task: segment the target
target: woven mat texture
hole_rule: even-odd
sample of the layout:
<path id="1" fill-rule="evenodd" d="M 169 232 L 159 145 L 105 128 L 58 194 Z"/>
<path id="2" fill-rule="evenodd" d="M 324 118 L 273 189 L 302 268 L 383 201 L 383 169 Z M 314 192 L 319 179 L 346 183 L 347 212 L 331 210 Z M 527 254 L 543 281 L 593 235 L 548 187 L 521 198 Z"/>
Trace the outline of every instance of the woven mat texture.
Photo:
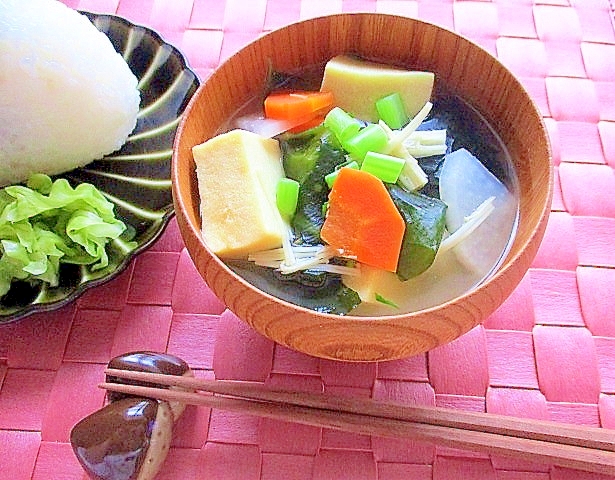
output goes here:
<path id="1" fill-rule="evenodd" d="M 105 364 L 114 355 L 137 349 L 165 350 L 186 359 L 201 377 L 263 381 L 272 385 L 395 400 L 411 404 L 434 405 L 615 428 L 615 59 L 614 7 L 606 0 L 496 0 L 492 1 L 402 0 L 62 0 L 71 7 L 103 13 L 116 13 L 153 28 L 184 52 L 194 70 L 204 80 L 219 63 L 258 35 L 293 21 L 329 13 L 364 11 L 393 13 L 427 20 L 460 32 L 492 52 L 515 73 L 534 98 L 544 116 L 553 147 L 556 168 L 554 200 L 545 240 L 528 274 L 506 303 L 483 324 L 450 344 L 404 361 L 356 364 L 320 360 L 285 349 L 259 336 L 224 308 L 198 276 L 185 249 L 174 220 L 154 247 L 137 257 L 127 271 L 112 282 L 90 291 L 67 308 L 0 328 L 0 480 L 81 480 L 85 477 L 67 441 L 71 426 L 103 405 L 103 392 L 97 388 Z M 236 413 L 189 407 L 177 426 L 171 451 L 157 480 L 228 479 L 246 480 L 431 479 L 522 480 L 615 479 L 615 473 L 609 477 L 443 448 L 265 420 Z"/>

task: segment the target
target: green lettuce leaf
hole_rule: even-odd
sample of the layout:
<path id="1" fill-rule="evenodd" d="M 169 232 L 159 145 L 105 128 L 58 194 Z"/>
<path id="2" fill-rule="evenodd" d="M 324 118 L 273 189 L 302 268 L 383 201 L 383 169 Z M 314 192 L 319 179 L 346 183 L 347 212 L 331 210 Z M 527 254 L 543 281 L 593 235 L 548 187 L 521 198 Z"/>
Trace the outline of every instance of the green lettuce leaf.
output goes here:
<path id="1" fill-rule="evenodd" d="M 47 175 L 32 176 L 27 185 L 13 185 L 0 190 L 0 296 L 6 294 L 14 280 L 44 281 L 53 287 L 58 285 L 60 264 L 69 263 L 89 266 L 94 271 L 108 266 L 107 243 L 122 236 L 127 226 L 115 216 L 114 207 L 95 186 L 85 183 L 80 184 L 73 188 L 66 179 L 51 180 Z M 129 242 L 129 248 L 136 248 L 136 243 Z"/>

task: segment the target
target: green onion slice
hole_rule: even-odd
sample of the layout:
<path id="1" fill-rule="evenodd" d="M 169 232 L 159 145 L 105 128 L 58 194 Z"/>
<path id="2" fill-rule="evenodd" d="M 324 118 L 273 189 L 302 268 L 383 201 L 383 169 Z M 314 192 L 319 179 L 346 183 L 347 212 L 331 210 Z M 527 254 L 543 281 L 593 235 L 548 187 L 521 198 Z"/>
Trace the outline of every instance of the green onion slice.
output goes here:
<path id="1" fill-rule="evenodd" d="M 357 121 L 349 114 L 339 107 L 335 107 L 329 111 L 325 117 L 324 123 L 326 127 L 330 129 L 338 139 L 341 142 L 357 134 L 361 127 L 358 121 Z"/>
<path id="2" fill-rule="evenodd" d="M 389 140 L 386 132 L 379 124 L 369 124 L 353 136 L 343 141 L 342 142 L 342 146 L 361 164 L 367 152 L 371 151 L 376 152 L 381 152 L 387 147 Z"/>
<path id="3" fill-rule="evenodd" d="M 392 129 L 398 129 L 403 127 L 408 122 L 408 118 L 403 101 L 399 93 L 395 92 L 377 100 L 375 106 L 380 118 Z"/>
<path id="4" fill-rule="evenodd" d="M 340 169 L 339 167 L 329 174 L 325 176 L 325 180 L 329 188 L 332 188 L 333 184 L 339 173 Z M 343 168 L 348 168 L 359 169 L 359 165 L 356 161 L 352 161 L 340 167 Z"/>
<path id="5" fill-rule="evenodd" d="M 375 152 L 368 152 L 365 157 L 361 166 L 361 170 L 369 172 L 379 178 L 384 182 L 389 183 L 396 183 L 404 167 L 405 161 L 404 159 L 388 155 Z"/>
<path id="6" fill-rule="evenodd" d="M 283 178 L 278 181 L 276 189 L 276 205 L 283 217 L 292 218 L 296 211 L 299 193 L 300 183 L 290 178 Z"/>

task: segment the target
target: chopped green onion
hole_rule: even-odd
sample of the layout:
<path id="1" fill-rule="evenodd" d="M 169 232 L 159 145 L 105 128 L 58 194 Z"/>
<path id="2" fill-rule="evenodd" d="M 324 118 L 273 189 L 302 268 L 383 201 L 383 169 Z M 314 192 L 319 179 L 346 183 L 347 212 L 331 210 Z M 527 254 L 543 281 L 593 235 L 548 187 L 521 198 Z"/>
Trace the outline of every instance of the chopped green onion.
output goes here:
<path id="1" fill-rule="evenodd" d="M 390 300 L 384 297 L 378 293 L 375 293 L 375 300 L 380 303 L 396 308 L 399 308 L 397 304 Z"/>
<path id="2" fill-rule="evenodd" d="M 324 123 L 326 127 L 330 129 L 338 139 L 341 142 L 357 134 L 361 127 L 358 121 L 357 121 L 349 114 L 339 107 L 335 107 L 329 111 L 325 117 Z"/>
<path id="3" fill-rule="evenodd" d="M 276 204 L 283 217 L 292 217 L 295 213 L 297 206 L 300 183 L 290 178 L 283 178 L 278 181 L 276 192 Z"/>
<path id="4" fill-rule="evenodd" d="M 411 155 L 406 147 L 402 144 L 396 143 L 388 153 L 404 159 L 405 163 L 399 176 L 398 183 L 409 191 L 414 191 L 420 189 L 428 183 L 428 178 L 416 159 Z M 392 130 L 382 121 L 378 122 L 388 135 L 390 140 L 397 133 Z"/>
<path id="5" fill-rule="evenodd" d="M 325 180 L 329 188 L 332 188 L 333 184 L 339 173 L 339 169 L 337 169 L 325 176 Z M 359 164 L 355 161 L 351 161 L 351 162 L 347 164 L 342 166 L 341 168 L 348 168 L 359 169 Z"/>
<path id="6" fill-rule="evenodd" d="M 368 151 L 381 152 L 386 148 L 389 141 L 388 135 L 380 125 L 376 124 L 369 124 L 358 132 L 358 133 L 342 142 L 342 146 L 360 163 L 362 163 L 363 159 Z"/>
<path id="7" fill-rule="evenodd" d="M 360 169 L 368 172 L 379 178 L 384 182 L 389 183 L 393 183 L 397 182 L 399 176 L 406 162 L 404 159 L 371 151 L 366 154 Z"/>
<path id="8" fill-rule="evenodd" d="M 408 122 L 408 117 L 401 96 L 396 92 L 386 96 L 376 101 L 375 106 L 380 118 L 392 129 L 398 129 L 404 126 Z"/>

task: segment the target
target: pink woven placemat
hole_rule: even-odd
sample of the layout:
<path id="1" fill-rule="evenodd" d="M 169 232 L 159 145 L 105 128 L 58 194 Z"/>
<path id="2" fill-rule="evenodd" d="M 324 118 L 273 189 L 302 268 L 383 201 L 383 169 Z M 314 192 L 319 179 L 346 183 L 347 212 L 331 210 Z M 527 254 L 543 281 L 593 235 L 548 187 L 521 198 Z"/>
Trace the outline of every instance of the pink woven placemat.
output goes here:
<path id="1" fill-rule="evenodd" d="M 552 143 L 556 168 L 555 193 L 546 237 L 532 268 L 507 302 L 482 325 L 445 347 L 402 361 L 356 364 L 320 360 L 277 346 L 249 329 L 218 301 L 196 273 L 173 220 L 155 247 L 139 256 L 120 278 L 89 292 L 73 304 L 57 312 L 38 315 L 0 329 L 0 479 L 69 480 L 86 478 L 67 443 L 70 429 L 78 420 L 103 406 L 103 392 L 96 388 L 106 362 L 114 355 L 137 349 L 166 350 L 187 360 L 199 376 L 262 381 L 272 385 L 390 399 L 412 404 L 444 406 L 615 428 L 615 171 L 615 36 L 612 5 L 606 0 L 497 0 L 491 1 L 401 0 L 63 0 L 70 7 L 104 13 L 116 13 L 153 28 L 183 51 L 202 80 L 224 59 L 261 33 L 297 20 L 328 13 L 363 11 L 392 13 L 431 21 L 462 33 L 494 53 L 518 76 L 542 110 Z M 234 413 L 189 407 L 177 427 L 172 448 L 158 479 L 316 480 L 437 479 L 520 480 L 615 479 L 615 472 L 609 477 L 459 451 L 265 420 Z"/>

